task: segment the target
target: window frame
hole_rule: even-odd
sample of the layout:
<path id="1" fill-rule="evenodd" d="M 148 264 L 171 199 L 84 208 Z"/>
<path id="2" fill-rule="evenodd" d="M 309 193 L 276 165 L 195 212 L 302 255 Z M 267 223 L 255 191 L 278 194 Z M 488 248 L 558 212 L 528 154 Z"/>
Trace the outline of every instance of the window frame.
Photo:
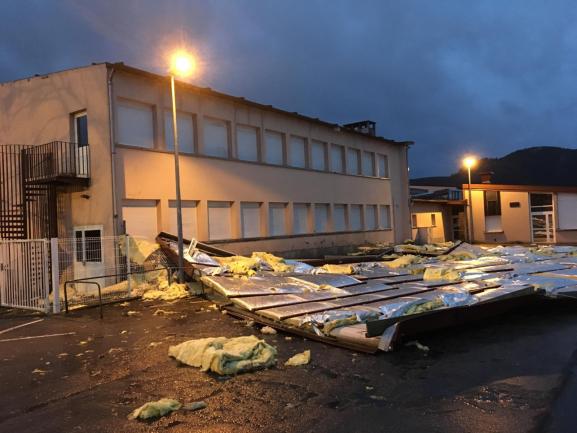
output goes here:
<path id="1" fill-rule="evenodd" d="M 483 192 L 484 208 L 485 216 L 502 216 L 501 199 L 501 191 L 489 191 L 487 190 Z M 490 200 L 488 198 L 488 194 L 492 194 L 496 194 L 496 199 Z M 491 203 L 495 203 L 495 205 L 491 205 Z"/>

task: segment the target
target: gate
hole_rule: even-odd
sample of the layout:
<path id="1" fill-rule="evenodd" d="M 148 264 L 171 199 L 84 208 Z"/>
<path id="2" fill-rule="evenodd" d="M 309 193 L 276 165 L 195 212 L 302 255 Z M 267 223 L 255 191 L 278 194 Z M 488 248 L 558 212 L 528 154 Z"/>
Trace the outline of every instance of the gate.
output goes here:
<path id="1" fill-rule="evenodd" d="M 0 240 L 0 306 L 19 308 L 48 312 L 50 307 L 49 290 L 50 290 L 49 241 L 40 239 L 32 240 Z"/>

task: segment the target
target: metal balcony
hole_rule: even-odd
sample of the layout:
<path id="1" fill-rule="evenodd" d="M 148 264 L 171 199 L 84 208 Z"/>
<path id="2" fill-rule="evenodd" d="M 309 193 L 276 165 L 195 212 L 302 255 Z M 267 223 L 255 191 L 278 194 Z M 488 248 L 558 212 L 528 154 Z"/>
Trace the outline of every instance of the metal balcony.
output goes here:
<path id="1" fill-rule="evenodd" d="M 26 184 L 43 184 L 45 183 L 65 185 L 72 184 L 88 185 L 90 174 L 90 154 L 88 145 L 80 145 L 75 143 L 60 141 L 55 141 L 44 144 L 33 146 L 27 146 L 21 149 L 22 178 Z"/>

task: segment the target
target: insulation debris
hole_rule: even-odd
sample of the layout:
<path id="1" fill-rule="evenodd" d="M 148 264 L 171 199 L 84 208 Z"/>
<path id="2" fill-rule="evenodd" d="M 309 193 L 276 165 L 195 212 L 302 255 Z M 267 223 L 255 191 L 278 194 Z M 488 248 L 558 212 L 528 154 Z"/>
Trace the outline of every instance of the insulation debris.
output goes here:
<path id="1" fill-rule="evenodd" d="M 260 265 L 261 261 L 258 257 L 252 258 L 245 257 L 241 256 L 233 256 L 231 257 L 216 257 L 215 260 L 217 260 L 223 270 L 234 275 L 245 276 L 252 276 L 260 269 Z"/>
<path id="2" fill-rule="evenodd" d="M 162 285 L 162 288 L 148 290 L 143 293 L 142 298 L 144 300 L 161 300 L 168 301 L 185 298 L 189 296 L 189 294 L 186 284 L 173 283 L 167 286 Z"/>
<path id="3" fill-rule="evenodd" d="M 252 335 L 233 338 L 219 337 L 190 340 L 175 346 L 170 346 L 168 355 L 183 363 L 195 367 L 200 367 L 201 371 L 211 371 L 220 375 L 231 375 L 269 367 L 275 365 L 277 352 L 276 348 Z"/>
<path id="4" fill-rule="evenodd" d="M 283 258 L 275 256 L 272 254 L 264 252 L 253 252 L 251 258 L 260 260 L 262 268 L 276 272 L 293 272 L 294 266 L 287 264 Z"/>
<path id="5" fill-rule="evenodd" d="M 305 350 L 304 352 L 296 354 L 287 360 L 284 365 L 287 366 L 299 366 L 308 364 L 310 361 L 311 355 L 311 351 L 309 350 Z"/>
<path id="6" fill-rule="evenodd" d="M 423 280 L 428 281 L 455 281 L 459 281 L 463 278 L 463 273 L 453 268 L 447 267 L 427 267 L 423 275 Z"/>
<path id="7" fill-rule="evenodd" d="M 273 335 L 277 334 L 277 331 L 273 328 L 269 326 L 265 326 L 260 329 L 260 332 L 263 334 Z"/>
<path id="8" fill-rule="evenodd" d="M 182 409 L 188 411 L 194 411 L 206 408 L 207 407 L 207 403 L 203 401 L 196 401 L 198 402 L 194 402 L 188 403 L 182 406 Z"/>
<path id="9" fill-rule="evenodd" d="M 162 398 L 160 400 L 146 403 L 132 412 L 128 417 L 128 419 L 135 419 L 146 420 L 161 417 L 180 409 L 182 405 L 179 401 L 168 398 Z"/>
<path id="10" fill-rule="evenodd" d="M 409 255 L 404 255 L 394 260 L 383 263 L 388 267 L 394 269 L 400 268 L 404 268 L 412 264 L 421 263 L 423 259 L 415 255 L 407 254 Z"/>

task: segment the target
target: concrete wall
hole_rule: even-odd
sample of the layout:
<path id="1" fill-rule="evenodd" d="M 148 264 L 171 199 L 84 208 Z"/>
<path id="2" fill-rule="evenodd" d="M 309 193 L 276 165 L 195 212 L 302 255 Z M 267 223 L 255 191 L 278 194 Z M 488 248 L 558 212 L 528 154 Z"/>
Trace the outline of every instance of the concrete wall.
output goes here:
<path id="1" fill-rule="evenodd" d="M 338 248 L 370 241 L 393 242 L 402 240 L 409 235 L 407 151 L 405 146 L 346 132 L 305 120 L 194 91 L 177 86 L 177 103 L 179 111 L 194 114 L 196 130 L 196 154 L 181 154 L 181 178 L 182 200 L 198 201 L 197 214 L 199 240 L 208 240 L 207 201 L 233 201 L 233 220 L 232 235 L 236 241 L 228 243 L 228 248 L 243 253 L 255 249 L 263 249 L 271 251 L 312 250 L 322 247 Z M 131 101 L 143 103 L 153 107 L 155 123 L 155 142 L 153 150 L 116 144 L 116 164 L 119 195 L 118 209 L 128 201 L 134 204 L 136 200 L 152 200 L 158 202 L 158 228 L 167 230 L 168 201 L 175 199 L 174 170 L 174 158 L 165 141 L 164 111 L 171 109 L 168 82 L 120 71 L 114 77 L 114 102 Z M 270 130 L 283 133 L 287 147 L 291 134 L 308 139 L 310 156 L 310 142 L 316 140 L 388 155 L 389 179 L 365 176 L 356 176 L 265 164 L 261 162 L 248 162 L 236 160 L 235 124 L 249 125 L 258 128 L 261 146 L 264 141 L 264 131 Z M 391 205 L 392 228 L 388 230 L 306 236 L 291 236 L 292 203 L 312 203 L 382 205 Z M 269 202 L 288 202 L 288 237 L 246 242 L 240 239 L 240 205 L 242 201 L 262 203 L 263 237 L 267 237 L 267 206 Z M 203 120 L 205 116 L 229 122 L 231 159 L 225 159 L 203 156 Z"/>
<path id="2" fill-rule="evenodd" d="M 453 236 L 452 213 L 452 206 L 440 203 L 413 202 L 411 205 L 411 213 L 417 215 L 417 226 L 420 228 L 428 228 L 431 242 L 443 242 L 453 240 Z M 430 226 L 431 214 L 435 214 L 436 226 Z M 413 239 L 415 239 L 417 232 L 417 228 L 413 227 L 412 230 Z"/>
<path id="3" fill-rule="evenodd" d="M 72 114 L 86 110 L 88 118 L 88 135 L 91 158 L 91 184 L 87 190 L 70 194 L 61 193 L 59 197 L 59 236 L 72 237 L 72 226 L 79 226 L 99 224 L 103 225 L 105 234 L 112 234 L 113 228 L 111 206 L 111 169 L 108 110 L 107 83 L 107 70 L 105 65 L 96 65 L 63 72 L 0 84 L 0 144 L 40 144 L 52 141 L 73 141 Z M 90 198 L 81 198 L 83 194 Z"/>

